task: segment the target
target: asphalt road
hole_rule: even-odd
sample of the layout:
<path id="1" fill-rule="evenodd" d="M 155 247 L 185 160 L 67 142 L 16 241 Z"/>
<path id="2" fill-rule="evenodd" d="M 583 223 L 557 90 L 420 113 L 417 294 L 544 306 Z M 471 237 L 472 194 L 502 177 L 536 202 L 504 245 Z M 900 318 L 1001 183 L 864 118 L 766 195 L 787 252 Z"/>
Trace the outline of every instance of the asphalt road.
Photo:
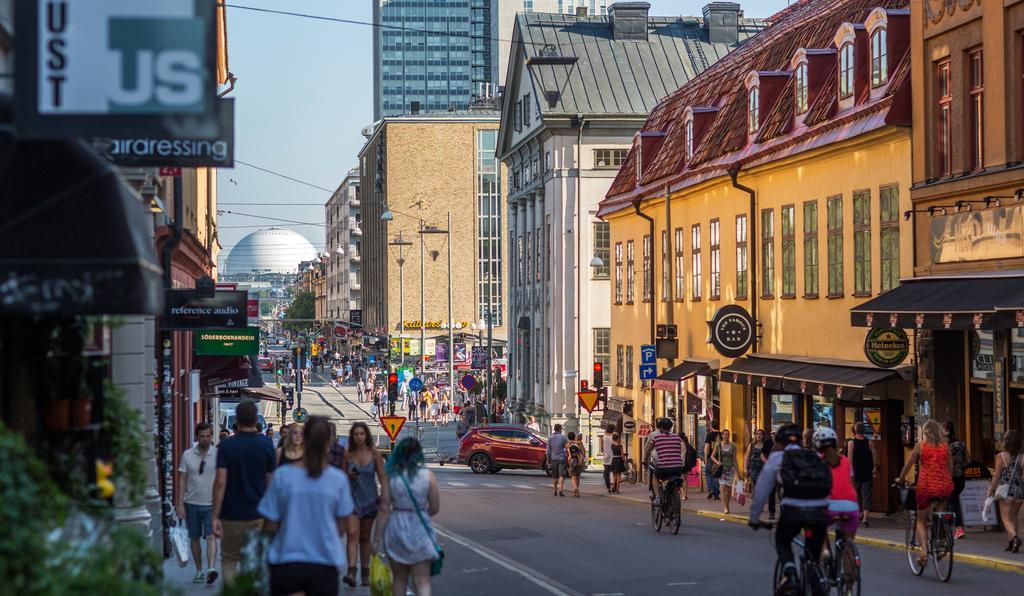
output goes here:
<path id="1" fill-rule="evenodd" d="M 579 498 L 551 496 L 550 481 L 538 471 L 503 471 L 497 474 L 476 475 L 463 466 L 431 466 L 441 489 L 441 512 L 434 520 L 446 553 L 444 571 L 434 582 L 436 594 L 542 595 L 769 594 L 775 556 L 766 531 L 755 532 L 742 525 L 685 514 L 679 535 L 653 531 L 647 506 L 588 493 Z M 910 574 L 904 553 L 861 545 L 864 595 L 1015 594 L 1024 582 L 1022 575 L 957 564 L 950 584 L 940 583 L 930 571 L 920 578 Z M 354 387 L 343 387 L 340 392 L 314 383 L 302 400 L 311 413 L 331 416 L 345 433 L 353 420 L 369 420 L 367 405 L 356 403 Z M 599 474 L 585 474 L 584 483 L 599 493 L 603 488 Z M 439 443 L 454 444 L 454 436 L 450 429 L 437 429 Z M 343 589 L 343 593 L 366 593 L 366 589 Z"/>

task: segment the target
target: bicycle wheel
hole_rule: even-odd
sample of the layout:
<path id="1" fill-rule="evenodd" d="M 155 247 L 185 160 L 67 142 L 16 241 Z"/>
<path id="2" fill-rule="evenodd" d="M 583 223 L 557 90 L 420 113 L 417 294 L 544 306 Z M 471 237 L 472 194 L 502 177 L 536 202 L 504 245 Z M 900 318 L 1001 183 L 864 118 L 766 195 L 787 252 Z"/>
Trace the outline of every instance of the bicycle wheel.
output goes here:
<path id="1" fill-rule="evenodd" d="M 674 536 L 679 533 L 681 523 L 681 503 L 678 489 L 671 491 L 667 497 L 668 500 L 666 504 L 667 508 L 667 520 L 668 528 Z"/>
<path id="2" fill-rule="evenodd" d="M 919 576 L 925 571 L 925 565 L 920 565 L 918 560 L 919 552 L 916 542 L 916 513 L 912 511 L 908 511 L 905 541 L 905 545 L 908 562 L 912 571 L 915 575 Z"/>
<path id="3" fill-rule="evenodd" d="M 936 519 L 933 523 L 934 532 L 932 538 L 931 556 L 937 577 L 943 582 L 949 582 L 952 573 L 954 554 L 954 537 L 951 523 L 944 519 Z"/>
<path id="4" fill-rule="evenodd" d="M 633 461 L 629 461 L 626 475 L 626 479 L 629 484 L 637 484 L 637 469 L 635 464 Z"/>
<path id="5" fill-rule="evenodd" d="M 771 592 L 771 594 L 775 594 L 775 593 L 782 581 L 782 572 L 783 568 L 781 560 L 776 559 L 774 571 L 773 576 L 773 582 Z"/>
<path id="6" fill-rule="evenodd" d="M 662 527 L 663 523 L 663 518 L 661 509 L 661 505 L 652 501 L 651 505 L 652 519 L 652 523 L 656 531 L 659 532 Z"/>
<path id="7" fill-rule="evenodd" d="M 838 593 L 841 596 L 860 596 L 861 590 L 861 563 L 858 550 L 852 542 L 844 541 L 836 562 L 837 567 Z"/>

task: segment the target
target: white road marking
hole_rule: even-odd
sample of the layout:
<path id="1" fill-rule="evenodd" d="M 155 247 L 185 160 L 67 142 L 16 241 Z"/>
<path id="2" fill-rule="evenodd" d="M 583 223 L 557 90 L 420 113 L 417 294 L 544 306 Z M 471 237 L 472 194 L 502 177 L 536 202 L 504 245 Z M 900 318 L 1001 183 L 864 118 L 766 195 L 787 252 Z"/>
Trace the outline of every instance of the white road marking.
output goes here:
<path id="1" fill-rule="evenodd" d="M 483 486 L 491 488 L 502 488 L 502 486 L 498 484 L 490 483 L 482 483 L 482 487 Z"/>
<path id="2" fill-rule="evenodd" d="M 466 483 L 460 482 L 448 481 L 447 484 L 448 486 L 457 487 L 466 487 L 469 485 Z"/>
<path id="3" fill-rule="evenodd" d="M 666 584 L 666 586 L 688 586 L 697 585 L 697 582 L 671 582 Z"/>
<path id="4" fill-rule="evenodd" d="M 529 490 L 533 490 L 537 487 L 529 486 L 531 485 L 519 484 L 513 484 L 512 486 L 516 487 L 517 488 Z"/>
<path id="5" fill-rule="evenodd" d="M 515 564 L 511 558 L 496 553 L 468 539 L 434 525 L 434 529 L 440 535 L 472 551 L 482 557 L 512 572 L 517 574 L 551 594 L 558 596 L 571 596 L 580 594 L 563 585 L 522 564 Z"/>

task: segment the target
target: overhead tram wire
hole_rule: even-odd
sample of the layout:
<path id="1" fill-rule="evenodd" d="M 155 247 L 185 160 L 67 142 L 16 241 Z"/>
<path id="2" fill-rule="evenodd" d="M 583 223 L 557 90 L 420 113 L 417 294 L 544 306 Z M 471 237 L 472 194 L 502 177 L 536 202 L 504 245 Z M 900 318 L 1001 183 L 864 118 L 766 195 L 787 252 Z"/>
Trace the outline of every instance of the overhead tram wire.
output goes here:
<path id="1" fill-rule="evenodd" d="M 243 161 L 235 159 L 235 162 L 260 171 L 300 184 L 307 186 L 333 194 L 335 190 L 330 189 L 296 178 Z"/>

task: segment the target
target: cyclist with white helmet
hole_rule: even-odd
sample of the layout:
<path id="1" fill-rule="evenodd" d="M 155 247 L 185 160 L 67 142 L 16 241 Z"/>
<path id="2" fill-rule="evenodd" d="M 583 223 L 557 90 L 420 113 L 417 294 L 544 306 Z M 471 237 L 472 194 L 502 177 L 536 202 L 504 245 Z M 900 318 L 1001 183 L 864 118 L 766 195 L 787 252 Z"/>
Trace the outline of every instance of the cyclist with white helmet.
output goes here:
<path id="1" fill-rule="evenodd" d="M 792 549 L 792 540 L 805 529 L 805 555 L 811 559 L 817 561 L 827 536 L 829 495 L 831 491 L 831 475 L 826 465 L 816 453 L 802 448 L 802 430 L 794 424 L 785 424 L 776 431 L 776 441 L 782 449 L 771 453 L 757 481 L 749 514 L 749 524 L 754 530 L 764 526 L 759 518 L 770 495 L 780 485 L 782 489 L 781 514 L 776 525 L 775 544 L 779 561 L 782 565 L 780 583 L 776 586 L 775 595 L 788 595 L 797 593 L 800 583 Z"/>
<path id="2" fill-rule="evenodd" d="M 838 445 L 838 436 L 832 428 L 824 427 L 815 431 L 813 437 L 813 443 L 816 450 L 831 470 L 832 478 L 832 486 L 829 498 L 828 511 L 830 524 L 838 518 L 847 518 L 840 527 L 846 538 L 852 542 L 859 524 L 859 510 L 857 493 L 853 486 L 850 460 L 839 452 Z"/>

